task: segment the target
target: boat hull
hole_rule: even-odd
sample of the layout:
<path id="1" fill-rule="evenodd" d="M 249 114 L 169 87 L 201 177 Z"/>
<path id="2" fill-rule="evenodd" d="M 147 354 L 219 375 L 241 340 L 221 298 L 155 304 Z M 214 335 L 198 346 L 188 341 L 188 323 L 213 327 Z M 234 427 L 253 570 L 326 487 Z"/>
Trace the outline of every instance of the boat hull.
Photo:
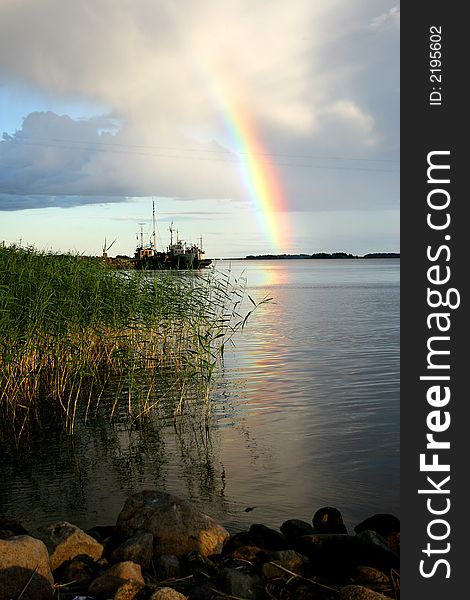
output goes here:
<path id="1" fill-rule="evenodd" d="M 212 263 L 212 259 L 199 259 L 194 253 L 188 253 L 177 255 L 173 255 L 166 253 L 157 253 L 156 255 L 139 258 L 134 259 L 134 264 L 136 269 L 153 270 L 178 270 L 199 269 L 207 267 Z"/>

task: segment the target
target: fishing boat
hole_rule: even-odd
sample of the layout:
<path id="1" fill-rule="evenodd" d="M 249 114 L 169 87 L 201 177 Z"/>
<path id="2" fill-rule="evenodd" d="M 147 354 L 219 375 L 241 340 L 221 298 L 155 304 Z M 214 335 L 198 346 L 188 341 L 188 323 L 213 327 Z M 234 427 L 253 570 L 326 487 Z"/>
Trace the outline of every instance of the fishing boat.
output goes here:
<path id="1" fill-rule="evenodd" d="M 140 243 L 136 249 L 133 261 L 135 268 L 140 269 L 152 270 L 171 269 L 198 269 L 206 267 L 212 263 L 211 259 L 205 258 L 205 252 L 202 245 L 202 236 L 200 239 L 200 245 L 194 244 L 189 244 L 180 239 L 178 231 L 176 231 L 176 240 L 173 239 L 175 231 L 172 222 L 169 228 L 170 234 L 170 244 L 165 251 L 158 251 L 156 243 L 155 206 L 153 201 L 153 229 L 152 236 L 148 244 L 144 244 L 143 225 L 141 223 L 140 239 Z"/>

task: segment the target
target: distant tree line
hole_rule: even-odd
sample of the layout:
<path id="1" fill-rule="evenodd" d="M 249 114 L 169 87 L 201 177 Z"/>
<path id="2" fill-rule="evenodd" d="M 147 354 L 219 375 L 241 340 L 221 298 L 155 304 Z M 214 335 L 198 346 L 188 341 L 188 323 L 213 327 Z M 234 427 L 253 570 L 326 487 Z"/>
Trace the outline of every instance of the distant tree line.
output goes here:
<path id="1" fill-rule="evenodd" d="M 348 259 L 371 258 L 400 258 L 400 253 L 370 253 L 363 256 L 354 255 L 349 253 L 341 252 L 328 253 L 320 252 L 319 253 L 307 254 L 303 253 L 299 254 L 282 254 L 276 255 L 272 254 L 254 255 L 249 255 L 244 258 L 247 260 L 268 260 L 291 259 Z"/>

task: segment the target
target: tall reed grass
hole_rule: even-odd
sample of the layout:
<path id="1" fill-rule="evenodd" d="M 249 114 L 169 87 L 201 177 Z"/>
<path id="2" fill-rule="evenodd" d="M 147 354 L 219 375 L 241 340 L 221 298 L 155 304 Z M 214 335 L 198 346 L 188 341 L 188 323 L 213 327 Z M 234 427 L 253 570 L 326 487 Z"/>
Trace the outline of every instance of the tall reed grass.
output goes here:
<path id="1" fill-rule="evenodd" d="M 78 416 L 88 419 L 95 412 L 102 397 L 112 393 L 109 415 L 126 410 L 131 420 L 150 416 L 160 401 L 170 402 L 175 416 L 183 414 L 189 401 L 197 404 L 202 416 L 207 417 L 210 410 L 209 394 L 214 372 L 227 344 L 238 329 L 243 328 L 247 315 L 242 318 L 238 311 L 244 292 L 242 282 L 232 282 L 230 277 L 212 270 L 205 274 L 172 272 L 120 272 L 112 269 L 97 259 L 74 255 L 59 255 L 11 246 L 0 248 L 0 419 L 19 436 L 32 421 L 42 423 L 45 413 L 59 414 L 68 430 L 72 432 Z"/>

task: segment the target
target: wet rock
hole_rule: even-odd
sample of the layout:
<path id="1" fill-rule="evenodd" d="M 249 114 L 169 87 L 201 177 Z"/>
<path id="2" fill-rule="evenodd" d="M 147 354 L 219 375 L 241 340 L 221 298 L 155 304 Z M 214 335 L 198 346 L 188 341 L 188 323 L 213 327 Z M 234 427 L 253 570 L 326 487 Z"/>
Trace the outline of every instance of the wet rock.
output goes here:
<path id="1" fill-rule="evenodd" d="M 386 539 L 389 534 L 401 531 L 400 530 L 400 520 L 394 515 L 386 513 L 378 513 L 366 519 L 353 528 L 356 534 L 366 530 L 374 531 Z"/>
<path id="2" fill-rule="evenodd" d="M 293 550 L 284 550 L 273 553 L 271 561 L 265 563 L 262 568 L 262 579 L 272 579 L 280 577 L 290 577 L 290 575 L 276 565 L 278 565 L 289 571 L 297 574 L 301 574 L 306 560 L 307 560 L 303 555 Z"/>
<path id="3" fill-rule="evenodd" d="M 311 525 L 307 522 L 302 520 L 296 519 L 291 519 L 286 521 L 281 525 L 280 529 L 283 534 L 288 541 L 291 541 L 303 535 L 308 535 L 316 533 Z"/>
<path id="4" fill-rule="evenodd" d="M 287 549 L 288 545 L 286 540 L 282 533 L 266 526 L 262 524 L 252 524 L 249 530 L 250 533 L 259 539 L 258 546 L 266 549 L 275 550 L 273 551 Z"/>
<path id="5" fill-rule="evenodd" d="M 301 553 L 307 556 L 311 561 L 312 567 L 320 570 L 344 572 L 353 567 L 358 565 L 359 555 L 361 544 L 357 537 L 345 534 L 316 534 L 299 537 L 296 542 L 296 549 Z"/>
<path id="6" fill-rule="evenodd" d="M 110 559 L 111 563 L 130 561 L 139 564 L 146 569 L 150 566 L 153 554 L 153 535 L 150 533 L 138 533 L 125 541 L 112 552 Z"/>
<path id="7" fill-rule="evenodd" d="M 264 550 L 255 546 L 239 546 L 232 554 L 232 558 L 235 560 L 245 561 L 255 565 L 269 561 L 271 559 L 273 552 Z"/>
<path id="8" fill-rule="evenodd" d="M 263 564 L 261 571 L 261 576 L 264 581 L 268 581 L 274 579 L 290 577 L 288 573 L 271 562 L 267 562 Z"/>
<path id="9" fill-rule="evenodd" d="M 236 549 L 247 546 L 258 547 L 254 538 L 248 531 L 243 531 L 235 534 L 226 541 L 224 545 L 222 550 L 222 554 L 225 555 L 233 554 Z"/>
<path id="10" fill-rule="evenodd" d="M 255 524 L 250 527 L 250 530 L 237 533 L 228 540 L 223 547 L 222 554 L 232 554 L 238 548 L 242 546 L 254 546 L 269 551 L 276 551 L 288 548 L 288 543 L 281 533 L 264 525 L 259 524 Z"/>
<path id="11" fill-rule="evenodd" d="M 67 588 L 68 592 L 72 590 L 78 593 L 86 591 L 94 577 L 96 569 L 96 565 L 91 558 L 85 555 L 80 555 L 73 559 L 63 564 L 60 570 L 59 580 L 61 584 L 69 584 Z M 56 570 L 55 574 L 58 574 Z"/>
<path id="12" fill-rule="evenodd" d="M 390 598 L 382 594 L 376 592 L 368 588 L 361 586 L 353 585 L 349 585 L 344 587 L 340 590 L 338 600 L 390 600 Z"/>
<path id="13" fill-rule="evenodd" d="M 184 558 L 183 563 L 183 569 L 185 573 L 191 574 L 197 577 L 203 576 L 205 578 L 215 577 L 218 573 L 218 569 L 214 562 L 207 557 L 202 556 L 197 552 L 193 551 Z"/>
<path id="14" fill-rule="evenodd" d="M 117 591 L 125 582 L 120 578 L 115 576 L 109 575 L 106 573 L 94 580 L 90 585 L 88 589 L 88 593 L 94 598 L 106 598 L 113 597 Z"/>
<path id="15" fill-rule="evenodd" d="M 204 582 L 190 587 L 187 591 L 188 596 L 190 600 L 214 600 L 214 593 L 212 590 L 213 586 L 214 585 L 208 582 Z"/>
<path id="16" fill-rule="evenodd" d="M 339 510 L 333 507 L 323 507 L 316 512 L 312 519 L 313 527 L 317 533 L 334 534 L 348 534 L 347 530 L 343 522 L 342 516 Z"/>
<path id="17" fill-rule="evenodd" d="M 133 495 L 129 497 L 118 517 L 117 526 L 119 532 L 125 540 L 140 532 L 152 533 L 154 542 L 153 556 L 157 557 L 163 554 L 173 554 L 180 557 L 194 550 L 198 551 L 201 555 L 206 556 L 220 552 L 225 541 L 229 536 L 228 531 L 212 518 L 196 509 L 192 504 L 168 493 L 146 490 Z"/>
<path id="18" fill-rule="evenodd" d="M 257 576 L 230 568 L 227 568 L 222 570 L 222 583 L 224 590 L 227 594 L 248 600 L 261 600 L 264 595 L 264 587 L 261 579 Z"/>
<path id="19" fill-rule="evenodd" d="M 394 532 L 389 534 L 384 538 L 386 542 L 390 549 L 398 555 L 400 554 L 400 532 Z"/>
<path id="20" fill-rule="evenodd" d="M 170 587 L 164 587 L 157 590 L 150 596 L 149 600 L 186 600 L 187 596 L 184 595 Z"/>
<path id="21" fill-rule="evenodd" d="M 54 581 L 52 576 L 47 548 L 42 541 L 26 535 L 12 537 L 6 540 L 0 540 L 0 600 L 5 600 L 18 597 L 27 583 L 29 583 L 22 596 L 22 600 L 50 600 L 53 595 L 53 585 Z"/>
<path id="22" fill-rule="evenodd" d="M 311 560 L 311 569 L 315 572 L 320 573 L 327 577 L 343 577 L 349 575 L 357 566 L 370 566 L 387 572 L 392 568 L 399 570 L 399 557 L 395 554 L 384 544 L 380 545 L 372 542 L 368 535 L 364 532 L 355 536 L 343 534 L 318 534 L 300 537 L 296 542 L 296 549 Z"/>
<path id="23" fill-rule="evenodd" d="M 174 555 L 163 555 L 156 559 L 154 564 L 155 568 L 155 574 L 158 581 L 164 581 L 177 578 L 180 576 L 180 563 L 178 558 Z"/>
<path id="24" fill-rule="evenodd" d="M 127 581 L 131 580 L 143 585 L 145 584 L 140 565 L 129 561 L 115 564 L 111 567 L 103 574 L 92 582 L 88 589 L 88 593 L 99 598 L 105 598 L 109 596 L 113 596 L 122 585 Z"/>
<path id="25" fill-rule="evenodd" d="M 387 571 L 392 568 L 398 570 L 400 562 L 399 557 L 396 553 L 392 551 L 382 536 L 373 531 L 363 531 L 355 536 L 361 543 L 361 556 L 364 565 L 372 566 Z"/>
<path id="26" fill-rule="evenodd" d="M 66 521 L 62 521 L 43 528 L 37 529 L 33 535 L 44 542 L 49 552 L 51 567 L 53 571 L 66 561 L 74 558 L 79 555 L 84 554 L 89 556 L 95 560 L 100 559 L 104 550 L 103 546 L 90 536 L 76 526 Z"/>

